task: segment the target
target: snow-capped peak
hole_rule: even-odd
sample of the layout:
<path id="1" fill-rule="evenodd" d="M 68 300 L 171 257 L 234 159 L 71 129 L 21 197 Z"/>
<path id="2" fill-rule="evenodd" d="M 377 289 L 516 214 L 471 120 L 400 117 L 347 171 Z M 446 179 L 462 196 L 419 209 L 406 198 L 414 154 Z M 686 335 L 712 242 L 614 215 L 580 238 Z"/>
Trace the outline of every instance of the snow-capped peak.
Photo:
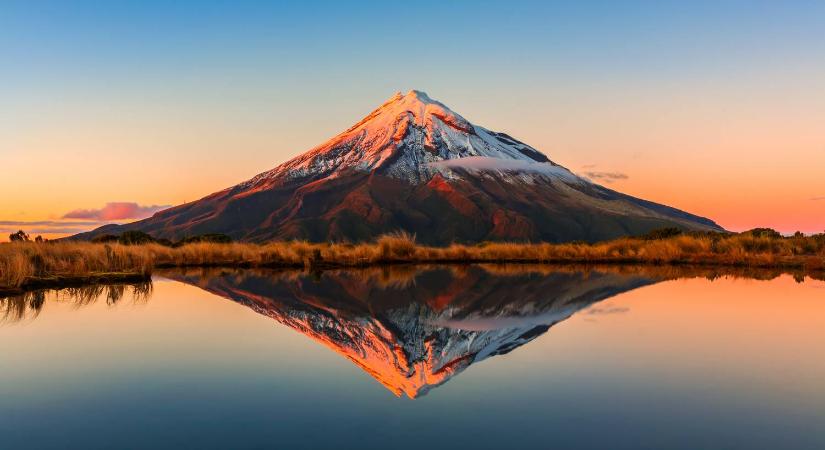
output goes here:
<path id="1" fill-rule="evenodd" d="M 666 226 L 695 230 L 722 230 L 713 221 L 666 206 L 628 196 L 591 183 L 549 160 L 543 153 L 503 133 L 494 132 L 474 124 L 422 92 L 414 91 L 395 95 L 354 126 L 316 148 L 250 180 L 212 194 L 200 200 L 163 211 L 152 218 L 119 227 L 120 231 L 137 230 L 151 232 L 158 238 L 179 239 L 196 234 L 224 233 L 242 241 L 265 242 L 274 239 L 307 239 L 315 241 L 367 241 L 383 233 L 404 230 L 418 235 L 423 243 L 440 245 L 461 241 L 508 240 L 525 241 L 604 240 Z M 104 227 L 79 238 L 88 238 L 115 231 Z"/>
<path id="2" fill-rule="evenodd" d="M 439 164 L 444 161 L 471 157 L 475 170 L 495 171 L 496 163 L 477 164 L 479 158 L 520 161 L 520 164 L 503 164 L 499 170 L 512 172 L 529 165 L 531 173 L 567 177 L 579 179 L 566 169 L 550 161 L 543 153 L 503 133 L 494 132 L 473 124 L 442 103 L 432 99 L 423 91 L 411 90 L 404 94 L 398 92 L 352 127 L 321 145 L 249 181 L 254 184 L 265 180 L 336 177 L 344 171 L 380 172 L 385 175 L 415 183 L 429 180 L 434 174 L 449 172 L 461 166 L 460 164 Z"/>

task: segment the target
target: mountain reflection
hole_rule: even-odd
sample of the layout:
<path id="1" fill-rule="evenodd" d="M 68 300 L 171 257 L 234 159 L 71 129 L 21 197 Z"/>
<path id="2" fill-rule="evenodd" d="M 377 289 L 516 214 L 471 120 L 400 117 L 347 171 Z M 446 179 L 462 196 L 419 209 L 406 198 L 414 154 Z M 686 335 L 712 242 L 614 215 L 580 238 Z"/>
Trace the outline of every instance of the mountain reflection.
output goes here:
<path id="1" fill-rule="evenodd" d="M 545 333 L 549 328 L 594 303 L 625 291 L 655 282 L 654 278 L 644 275 L 609 272 L 473 266 L 463 267 L 406 267 L 396 266 L 376 269 L 327 271 L 321 274 L 218 271 L 168 275 L 173 279 L 198 286 L 212 293 L 233 300 L 298 331 L 346 357 L 398 396 L 419 397 L 472 365 L 489 357 L 507 353 Z"/>
<path id="2" fill-rule="evenodd" d="M 527 265 L 395 266 L 321 272 L 202 269 L 183 271 L 179 269 L 161 273 L 163 277 L 195 286 L 248 307 L 319 342 L 353 362 L 396 395 L 417 398 L 447 381 L 474 363 L 509 352 L 533 340 L 575 313 L 600 301 L 635 288 L 670 279 L 689 277 L 715 278 L 725 276 L 771 279 L 781 274 L 780 270 L 722 269 L 678 267 L 624 266 L 591 267 Z M 152 283 L 133 285 L 98 285 L 32 292 L 16 297 L 0 298 L 0 323 L 34 319 L 51 299 L 78 307 L 104 301 L 112 306 L 130 296 L 133 302 L 146 302 L 152 294 Z M 610 308 L 593 306 L 591 313 L 621 312 Z M 797 281 L 803 281 L 806 275 L 794 273 Z"/>

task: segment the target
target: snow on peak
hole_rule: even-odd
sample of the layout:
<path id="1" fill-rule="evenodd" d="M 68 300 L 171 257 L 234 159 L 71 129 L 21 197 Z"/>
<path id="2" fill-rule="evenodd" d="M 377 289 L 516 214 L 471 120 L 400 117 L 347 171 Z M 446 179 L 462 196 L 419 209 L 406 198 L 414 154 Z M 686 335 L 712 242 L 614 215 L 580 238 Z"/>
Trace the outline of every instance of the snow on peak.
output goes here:
<path id="1" fill-rule="evenodd" d="M 407 92 L 406 96 L 413 96 L 418 98 L 422 101 L 428 102 L 432 102 L 432 100 L 425 92 L 413 89 Z"/>
<path id="2" fill-rule="evenodd" d="M 440 105 L 446 108 L 443 104 L 434 100 L 428 96 L 426 92 L 418 90 L 413 89 L 404 94 L 400 91 L 396 92 L 386 103 L 391 103 L 400 101 L 404 101 L 410 103 L 416 102 L 424 104 L 435 103 Z"/>
<path id="3" fill-rule="evenodd" d="M 472 129 L 472 125 L 465 119 L 443 104 L 430 98 L 424 91 L 410 90 L 405 94 L 397 93 L 369 115 L 349 130 L 358 129 L 366 127 L 374 131 L 378 128 L 393 126 L 399 118 L 412 120 L 416 125 L 423 126 L 434 116 L 440 119 L 450 126 L 456 126 L 467 129 Z"/>
<path id="4" fill-rule="evenodd" d="M 478 157 L 546 164 L 557 169 L 539 171 L 546 176 L 568 170 L 551 162 L 544 154 L 504 133 L 498 133 L 473 124 L 442 103 L 431 98 L 423 91 L 411 90 L 404 94 L 398 92 L 352 127 L 321 145 L 249 181 L 256 184 L 260 180 L 333 177 L 350 170 L 381 173 L 385 175 L 414 182 L 427 181 L 435 174 L 456 166 L 432 164 L 443 161 L 471 157 Z M 528 165 L 508 165 L 512 170 Z"/>

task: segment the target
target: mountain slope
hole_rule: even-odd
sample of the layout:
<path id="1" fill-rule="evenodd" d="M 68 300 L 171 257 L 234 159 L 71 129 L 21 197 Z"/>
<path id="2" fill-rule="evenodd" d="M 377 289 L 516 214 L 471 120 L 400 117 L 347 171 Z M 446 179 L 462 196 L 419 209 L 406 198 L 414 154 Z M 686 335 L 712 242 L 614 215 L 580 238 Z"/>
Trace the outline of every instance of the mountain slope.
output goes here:
<path id="1" fill-rule="evenodd" d="M 442 104 L 415 90 L 403 95 L 398 93 L 354 126 L 325 143 L 243 183 L 193 202 L 162 211 L 147 219 L 123 226 L 110 226 L 77 236 L 82 238 L 137 229 L 161 238 L 177 239 L 203 233 L 223 233 L 239 240 L 261 242 L 274 239 L 345 240 L 368 240 L 381 233 L 403 229 L 416 234 L 420 242 L 443 245 L 454 241 L 509 240 L 552 241 L 586 240 L 594 241 L 641 233 L 668 225 L 690 230 L 722 230 L 714 222 L 679 210 L 628 196 L 590 182 L 548 159 L 543 153 L 503 133 L 499 133 L 474 125 Z"/>

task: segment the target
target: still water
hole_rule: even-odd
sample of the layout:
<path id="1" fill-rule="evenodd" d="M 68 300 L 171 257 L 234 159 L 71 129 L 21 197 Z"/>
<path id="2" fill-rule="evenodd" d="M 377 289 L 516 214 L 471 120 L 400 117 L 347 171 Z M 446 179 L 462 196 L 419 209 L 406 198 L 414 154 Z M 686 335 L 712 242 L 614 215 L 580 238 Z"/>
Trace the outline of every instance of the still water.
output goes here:
<path id="1" fill-rule="evenodd" d="M 775 273 L 734 273 L 648 268 L 566 268 L 538 266 L 386 267 L 321 273 L 201 270 L 160 274 L 150 285 L 93 287 L 37 293 L 0 302 L 0 448 L 687 448 L 825 448 L 825 282 Z"/>

